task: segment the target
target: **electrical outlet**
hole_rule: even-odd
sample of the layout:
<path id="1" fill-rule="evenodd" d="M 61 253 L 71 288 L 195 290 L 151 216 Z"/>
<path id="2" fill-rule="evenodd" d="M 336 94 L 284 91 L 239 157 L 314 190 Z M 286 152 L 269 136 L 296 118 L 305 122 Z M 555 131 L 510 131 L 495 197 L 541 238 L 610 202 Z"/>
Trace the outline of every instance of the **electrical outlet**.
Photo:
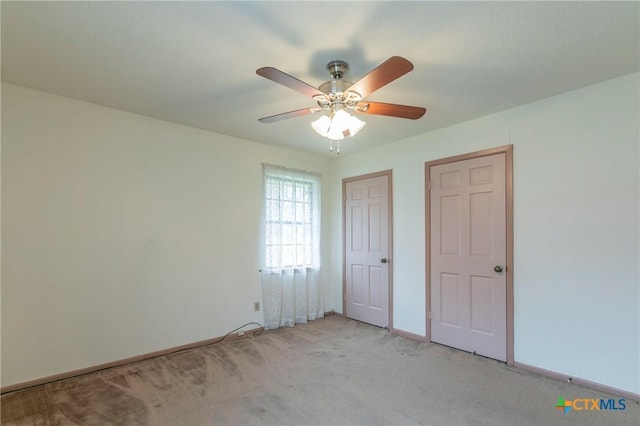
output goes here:
<path id="1" fill-rule="evenodd" d="M 257 301 L 255 302 L 254 303 L 254 311 L 259 311 L 260 309 L 260 303 L 261 302 Z"/>

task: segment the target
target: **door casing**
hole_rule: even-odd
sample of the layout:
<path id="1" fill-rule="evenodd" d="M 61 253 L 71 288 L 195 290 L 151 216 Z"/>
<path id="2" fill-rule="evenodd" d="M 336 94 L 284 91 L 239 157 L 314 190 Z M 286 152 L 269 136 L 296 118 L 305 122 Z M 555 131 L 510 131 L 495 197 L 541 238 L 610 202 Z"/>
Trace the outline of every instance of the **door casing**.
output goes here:
<path id="1" fill-rule="evenodd" d="M 347 305 L 346 260 L 346 246 L 347 242 L 346 229 L 346 208 L 347 184 L 350 182 L 383 176 L 387 176 L 388 182 L 388 265 L 388 277 L 389 289 L 388 302 L 389 300 L 388 313 L 389 317 L 388 326 L 389 330 L 393 332 L 393 262 L 393 202 L 392 177 L 392 170 L 383 170 L 385 171 L 376 172 L 342 179 L 342 285 L 342 296 L 343 302 L 342 311 L 345 315 L 347 310 Z"/>
<path id="2" fill-rule="evenodd" d="M 439 165 L 488 156 L 501 153 L 505 153 L 505 193 L 506 223 L 506 324 L 506 356 L 508 365 L 513 365 L 514 361 L 514 296 L 513 285 L 514 279 L 513 260 L 513 144 L 498 147 L 425 162 L 425 242 L 426 288 L 425 292 L 426 300 L 425 310 L 426 332 L 426 340 L 431 342 L 431 322 L 429 316 L 431 309 L 431 255 L 430 251 L 431 237 L 431 222 L 430 218 L 431 198 L 431 190 L 429 186 L 429 180 L 431 167 Z"/>

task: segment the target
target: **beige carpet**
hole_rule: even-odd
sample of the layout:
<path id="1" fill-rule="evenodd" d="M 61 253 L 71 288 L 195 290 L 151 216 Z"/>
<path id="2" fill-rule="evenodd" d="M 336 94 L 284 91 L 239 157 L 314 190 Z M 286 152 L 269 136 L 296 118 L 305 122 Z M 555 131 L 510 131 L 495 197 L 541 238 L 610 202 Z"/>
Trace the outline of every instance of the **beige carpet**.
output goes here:
<path id="1" fill-rule="evenodd" d="M 627 399 L 624 411 L 572 411 L 565 414 L 554 408 L 558 398 L 608 398 L 612 396 L 575 385 L 549 379 L 508 367 L 501 363 L 437 345 L 416 342 L 375 327 L 335 316 L 290 328 L 268 331 L 260 335 L 225 342 L 3 395 L 2 400 L 2 425 L 304 425 L 412 425 L 416 424 L 467 425 L 608 425 L 639 425 L 640 405 Z"/>

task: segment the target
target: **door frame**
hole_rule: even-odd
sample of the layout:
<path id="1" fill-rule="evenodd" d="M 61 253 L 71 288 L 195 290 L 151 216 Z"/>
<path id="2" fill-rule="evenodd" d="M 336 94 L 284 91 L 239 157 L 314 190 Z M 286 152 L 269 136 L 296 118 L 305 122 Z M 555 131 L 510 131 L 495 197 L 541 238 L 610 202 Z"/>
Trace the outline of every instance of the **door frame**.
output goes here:
<path id="1" fill-rule="evenodd" d="M 429 318 L 431 309 L 431 255 L 430 251 L 431 235 L 430 213 L 431 201 L 431 191 L 429 182 L 431 167 L 439 165 L 451 163 L 503 153 L 505 154 L 505 167 L 506 251 L 506 263 L 505 267 L 506 277 L 506 360 L 507 365 L 513 366 L 514 362 L 514 267 L 513 259 L 514 251 L 513 212 L 513 144 L 483 150 L 425 162 L 425 234 L 426 295 L 425 315 L 426 325 L 426 340 L 431 343 L 431 322 Z"/>
<path id="2" fill-rule="evenodd" d="M 342 179 L 342 300 L 342 312 L 346 317 L 346 306 L 347 302 L 346 297 L 347 292 L 346 273 L 346 246 L 347 242 L 346 229 L 346 199 L 347 195 L 346 190 L 347 184 L 351 182 L 383 176 L 387 176 L 388 186 L 388 273 L 389 293 L 388 297 L 389 303 L 388 309 L 389 321 L 388 329 L 393 332 L 393 258 L 393 200 L 392 177 L 392 169 L 375 172 Z"/>

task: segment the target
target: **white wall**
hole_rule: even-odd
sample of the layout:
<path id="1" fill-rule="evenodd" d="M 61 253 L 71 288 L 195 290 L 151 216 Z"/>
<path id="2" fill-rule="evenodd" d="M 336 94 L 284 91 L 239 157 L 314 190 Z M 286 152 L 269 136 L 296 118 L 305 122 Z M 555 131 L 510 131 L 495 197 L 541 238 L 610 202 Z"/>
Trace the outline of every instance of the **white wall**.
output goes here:
<path id="1" fill-rule="evenodd" d="M 261 300 L 259 274 L 259 232 L 262 180 L 261 161 L 327 173 L 330 160 L 220 135 L 3 83 L 2 95 L 2 387 L 219 336 L 250 321 L 263 322 L 262 312 L 253 312 L 254 301 Z M 324 195 L 325 216 L 324 229 L 330 229 L 330 195 Z M 327 253 L 330 247 L 328 238 L 323 243 Z"/>
<path id="2" fill-rule="evenodd" d="M 639 149 L 639 74 L 633 74 L 355 155 L 330 160 L 232 138 L 2 83 L 2 387 L 217 336 L 249 321 L 262 321 L 261 313 L 253 313 L 253 302 L 260 299 L 258 268 L 258 235 L 262 161 L 323 172 L 323 266 L 332 270 L 326 281 L 326 309 L 342 310 L 341 243 L 341 178 L 387 169 L 393 169 L 394 213 L 394 327 L 420 335 L 425 334 L 424 161 L 514 143 L 515 225 L 515 360 L 640 394 Z"/>
<path id="3" fill-rule="evenodd" d="M 420 335 L 425 335 L 425 250 L 424 165 L 426 161 L 508 144 L 514 144 L 515 361 L 640 394 L 640 347 L 639 196 L 640 142 L 639 74 L 632 74 L 376 149 L 336 159 L 334 176 L 332 282 L 335 286 L 328 304 L 341 311 L 341 178 L 388 169 L 393 169 L 394 249 L 394 327 Z"/>

